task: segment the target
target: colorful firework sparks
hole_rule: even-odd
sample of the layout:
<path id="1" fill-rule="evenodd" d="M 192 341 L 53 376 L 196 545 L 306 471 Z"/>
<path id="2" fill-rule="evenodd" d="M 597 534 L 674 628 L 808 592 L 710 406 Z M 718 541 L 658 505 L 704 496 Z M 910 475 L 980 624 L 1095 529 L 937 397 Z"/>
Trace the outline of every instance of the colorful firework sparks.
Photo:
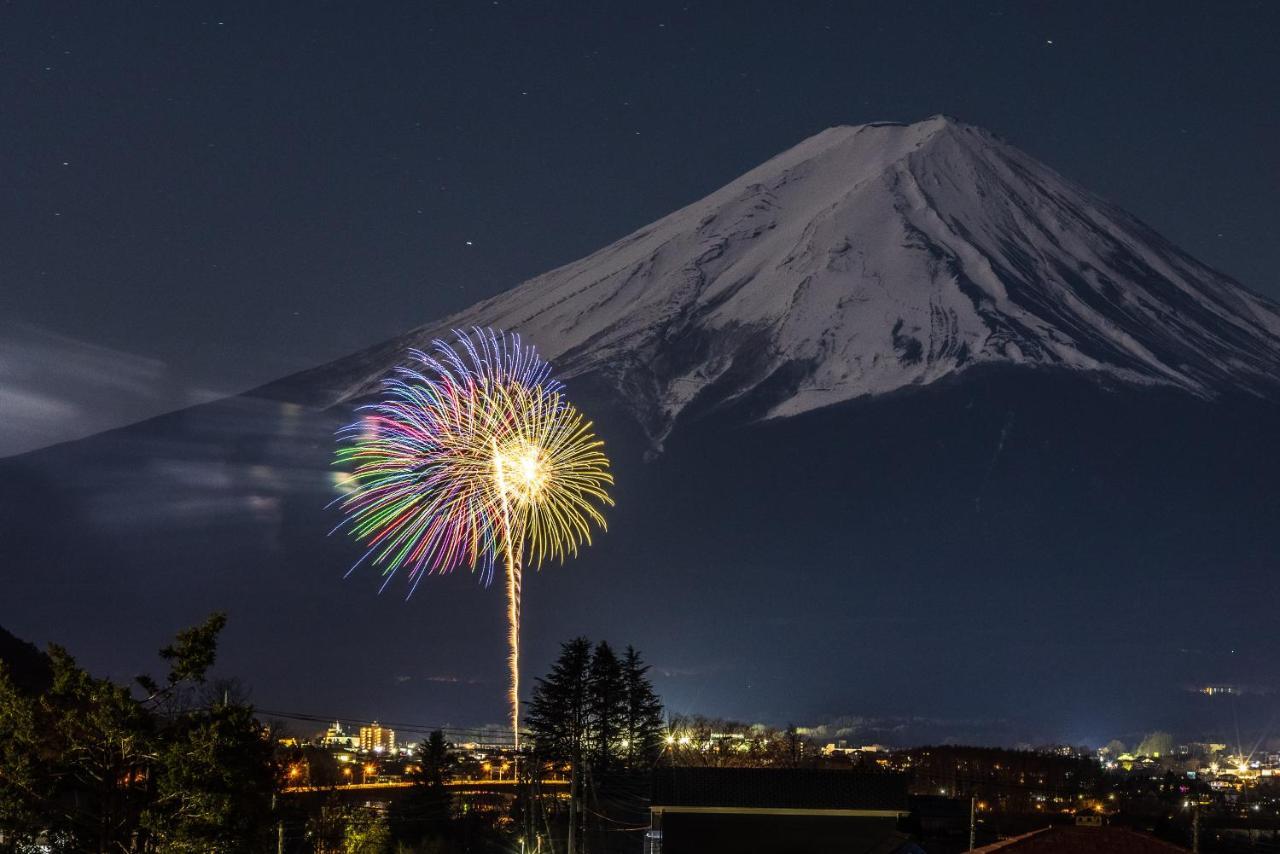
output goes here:
<path id="1" fill-rule="evenodd" d="M 383 402 L 361 408 L 361 418 L 341 431 L 337 463 L 348 471 L 343 481 L 347 493 L 339 501 L 351 534 L 369 547 L 364 557 L 383 570 L 385 586 L 401 568 L 408 572 L 411 594 L 424 576 L 467 566 L 479 570 L 488 585 L 499 559 L 503 560 L 509 603 L 512 722 L 518 745 L 517 698 L 521 575 L 524 566 L 565 559 L 590 542 L 592 526 L 606 526 L 601 508 L 612 503 L 607 491 L 612 482 L 608 461 L 590 423 L 565 399 L 562 386 L 550 377 L 550 367 L 515 335 L 476 328 L 470 334 L 455 332 L 456 346 L 437 340 L 429 352 L 410 351 L 411 364 L 399 368 L 383 384 Z"/>

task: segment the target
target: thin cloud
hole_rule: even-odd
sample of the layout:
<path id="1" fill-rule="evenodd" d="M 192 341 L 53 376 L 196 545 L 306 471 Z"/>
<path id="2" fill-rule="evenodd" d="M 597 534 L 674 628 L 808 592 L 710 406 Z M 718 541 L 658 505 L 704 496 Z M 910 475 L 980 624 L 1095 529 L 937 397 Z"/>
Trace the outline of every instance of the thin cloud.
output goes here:
<path id="1" fill-rule="evenodd" d="M 0 456 L 10 456 L 97 433 L 219 397 L 219 392 L 182 382 L 163 361 L 105 347 L 26 324 L 0 322 Z"/>

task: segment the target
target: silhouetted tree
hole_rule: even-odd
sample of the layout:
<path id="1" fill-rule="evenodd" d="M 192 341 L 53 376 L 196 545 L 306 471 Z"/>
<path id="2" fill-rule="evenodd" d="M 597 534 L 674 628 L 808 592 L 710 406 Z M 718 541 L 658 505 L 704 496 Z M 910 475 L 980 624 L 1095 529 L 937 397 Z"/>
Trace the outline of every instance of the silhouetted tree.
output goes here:
<path id="1" fill-rule="evenodd" d="M 665 728 L 662 704 L 647 676 L 649 665 L 643 663 L 639 653 L 629 645 L 624 656 L 622 664 L 626 695 L 622 732 L 625 762 L 630 769 L 641 769 L 651 767 L 661 753 Z"/>
<path id="2" fill-rule="evenodd" d="M 1166 756 L 1172 752 L 1173 746 L 1173 738 L 1168 732 L 1156 731 L 1146 735 L 1136 749 L 1137 755 L 1156 756 Z"/>
<path id="3" fill-rule="evenodd" d="M 248 706 L 220 702 L 210 708 L 187 712 L 166 723 L 161 734 L 154 773 L 153 798 L 143 822 L 155 837 L 165 840 L 165 851 L 213 852 L 242 850 L 251 841 L 261 842 L 271 822 L 271 797 L 276 788 L 271 744 Z"/>
<path id="4" fill-rule="evenodd" d="M 601 641 L 594 649 L 588 674 L 588 721 L 591 768 L 597 773 L 610 771 L 623 749 L 621 733 L 626 719 L 627 687 L 622 664 L 607 642 Z"/>
<path id="5" fill-rule="evenodd" d="M 579 818 L 584 783 L 591 794 L 594 812 L 601 815 L 625 809 L 630 822 L 634 805 L 644 799 L 636 793 L 647 791 L 647 782 L 627 772 L 650 769 L 662 748 L 662 706 L 647 677 L 648 668 L 632 647 L 621 660 L 606 641 L 593 648 L 587 638 L 578 638 L 562 644 L 561 653 L 548 676 L 538 680 L 526 716 L 526 730 L 536 750 L 531 775 L 536 775 L 549 762 L 570 766 L 569 850 L 571 854 L 583 828 Z M 617 837 L 602 830 L 599 837 Z"/>
<path id="6" fill-rule="evenodd" d="M 569 762 L 571 775 L 567 853 L 575 854 L 578 829 L 579 803 L 582 767 L 589 735 L 590 713 L 590 692 L 589 677 L 592 654 L 590 641 L 583 636 L 562 644 L 561 653 L 548 676 L 537 680 L 526 721 L 526 729 L 535 746 L 535 755 L 539 763 L 545 760 Z"/>
<path id="7" fill-rule="evenodd" d="M 1109 758 L 1114 759 L 1127 751 L 1123 742 L 1113 738 L 1103 749 Z"/>
<path id="8" fill-rule="evenodd" d="M 537 679 L 525 722 L 527 734 L 542 757 L 570 762 L 581 761 L 589 734 L 590 710 L 589 672 L 592 655 L 590 640 L 582 637 L 562 643 L 561 653 L 547 677 Z"/>
<path id="9" fill-rule="evenodd" d="M 155 739 L 154 722 L 124 688 L 91 676 L 79 668 L 66 650 L 52 645 L 48 651 L 52 677 L 51 686 L 36 698 L 20 694 L 5 674 L 0 673 L 0 770 L 0 815 L 20 846 L 33 844 L 42 832 L 71 850 L 138 850 L 135 842 L 149 797 Z"/>
<path id="10" fill-rule="evenodd" d="M 389 818 L 392 836 L 399 843 L 410 846 L 421 847 L 426 839 L 434 842 L 433 847 L 443 847 L 443 840 L 448 836 L 451 816 L 451 794 L 446 784 L 452 779 L 454 762 L 442 732 L 437 730 L 430 733 L 428 739 L 419 744 L 414 755 L 414 769 L 409 775 L 414 785 L 402 800 L 393 805 Z"/>
<path id="11" fill-rule="evenodd" d="M 17 848 L 28 847 L 43 835 L 59 850 L 114 852 L 225 852 L 261 849 L 270 823 L 270 806 L 276 778 L 270 744 L 246 703 L 223 703 L 207 706 L 192 702 L 216 656 L 216 640 L 226 618 L 216 613 L 203 624 L 182 632 L 160 653 L 171 669 L 162 683 L 145 676 L 139 679 L 148 696 L 139 702 L 126 688 L 88 674 L 61 647 L 51 646 L 48 653 L 50 680 L 38 695 L 21 692 L 0 666 L 0 824 Z"/>

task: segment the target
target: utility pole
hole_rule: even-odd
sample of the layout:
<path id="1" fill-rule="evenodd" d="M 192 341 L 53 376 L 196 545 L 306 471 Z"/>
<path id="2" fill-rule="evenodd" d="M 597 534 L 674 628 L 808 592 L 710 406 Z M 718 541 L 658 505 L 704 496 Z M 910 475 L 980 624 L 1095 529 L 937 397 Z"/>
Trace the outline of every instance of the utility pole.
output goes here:
<path id="1" fill-rule="evenodd" d="M 1199 854 L 1200 850 L 1200 807 L 1198 795 L 1193 805 L 1192 824 L 1192 850 L 1193 854 Z"/>
<path id="2" fill-rule="evenodd" d="M 972 852 L 975 846 L 975 834 L 976 828 L 975 819 L 976 795 L 971 794 L 970 803 L 969 843 L 968 850 Z"/>
<path id="3" fill-rule="evenodd" d="M 273 813 L 277 813 L 277 854 L 284 854 L 284 824 L 283 819 L 279 817 L 278 812 L 277 794 L 273 792 L 272 796 L 271 809 Z"/>
<path id="4" fill-rule="evenodd" d="M 577 854 L 576 841 L 576 833 L 578 786 L 578 761 L 575 756 L 571 766 L 570 796 L 569 811 L 569 823 L 567 843 L 567 854 Z"/>

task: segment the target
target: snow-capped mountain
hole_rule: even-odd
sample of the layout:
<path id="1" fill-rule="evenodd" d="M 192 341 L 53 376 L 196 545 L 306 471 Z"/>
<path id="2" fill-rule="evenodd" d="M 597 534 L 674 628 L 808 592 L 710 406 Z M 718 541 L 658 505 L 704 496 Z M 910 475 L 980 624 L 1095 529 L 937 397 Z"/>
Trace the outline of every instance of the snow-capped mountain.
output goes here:
<path id="1" fill-rule="evenodd" d="M 367 394 L 403 352 L 457 327 L 490 326 L 518 332 L 535 343 L 565 378 L 594 373 L 616 388 L 654 441 L 661 441 L 682 413 L 742 402 L 764 416 L 792 415 L 843 401 L 923 384 L 981 365 L 1006 364 L 1058 368 L 1135 384 L 1172 386 L 1206 398 L 1231 389 L 1266 395 L 1280 387 L 1280 308 L 1193 259 L 1131 216 L 982 129 L 939 116 L 911 125 L 882 123 L 828 128 L 706 197 L 590 255 L 394 341 L 294 379 L 329 390 L 328 404 Z"/>

